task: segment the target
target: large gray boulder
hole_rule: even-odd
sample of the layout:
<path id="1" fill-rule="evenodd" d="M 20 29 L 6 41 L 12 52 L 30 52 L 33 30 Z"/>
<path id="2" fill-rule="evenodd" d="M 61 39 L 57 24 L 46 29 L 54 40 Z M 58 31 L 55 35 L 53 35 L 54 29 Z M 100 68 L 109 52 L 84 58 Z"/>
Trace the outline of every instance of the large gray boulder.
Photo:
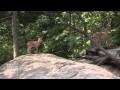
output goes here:
<path id="1" fill-rule="evenodd" d="M 120 78 L 116 76 L 112 74 L 112 73 L 105 69 L 98 66 L 85 63 L 82 63 L 73 61 L 66 59 L 50 54 L 27 54 L 29 55 L 24 55 L 17 57 L 17 58 L 6 63 L 1 66 L 0 67 L 0 79 L 118 79 Z"/>

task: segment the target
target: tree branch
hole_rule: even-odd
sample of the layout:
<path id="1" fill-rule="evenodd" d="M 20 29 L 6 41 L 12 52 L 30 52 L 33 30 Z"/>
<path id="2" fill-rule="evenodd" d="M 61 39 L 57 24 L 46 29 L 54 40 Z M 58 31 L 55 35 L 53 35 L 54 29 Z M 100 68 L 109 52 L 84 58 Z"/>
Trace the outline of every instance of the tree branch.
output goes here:
<path id="1" fill-rule="evenodd" d="M 89 38 L 91 42 L 96 45 L 99 49 L 105 53 L 105 55 L 107 55 L 110 59 L 115 61 L 119 63 L 120 65 L 120 60 L 112 55 L 108 52 L 100 45 L 96 43 L 95 42 L 89 35 L 78 28 L 71 25 L 65 22 L 62 22 L 63 24 L 69 27 L 75 31 L 84 35 L 87 37 L 88 37 L 88 40 Z"/>

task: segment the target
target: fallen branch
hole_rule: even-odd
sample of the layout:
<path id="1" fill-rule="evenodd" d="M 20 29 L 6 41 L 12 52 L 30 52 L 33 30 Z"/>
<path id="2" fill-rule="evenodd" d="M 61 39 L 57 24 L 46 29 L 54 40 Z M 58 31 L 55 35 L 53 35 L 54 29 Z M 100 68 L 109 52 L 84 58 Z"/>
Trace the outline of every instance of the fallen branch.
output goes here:
<path id="1" fill-rule="evenodd" d="M 98 66 L 102 65 L 106 63 L 108 61 L 109 57 L 105 56 L 106 57 L 103 57 L 102 61 L 101 59 L 99 63 L 97 63 Z"/>

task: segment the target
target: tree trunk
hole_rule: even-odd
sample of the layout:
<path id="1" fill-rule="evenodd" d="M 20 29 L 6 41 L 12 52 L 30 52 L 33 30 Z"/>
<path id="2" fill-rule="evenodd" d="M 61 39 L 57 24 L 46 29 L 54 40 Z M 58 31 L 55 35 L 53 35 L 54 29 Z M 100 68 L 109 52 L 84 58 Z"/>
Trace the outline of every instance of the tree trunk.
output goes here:
<path id="1" fill-rule="evenodd" d="M 17 27 L 17 16 L 18 12 L 17 11 L 13 11 L 12 14 L 12 27 L 13 41 L 13 58 L 15 58 L 19 56 L 19 45 L 18 40 Z"/>

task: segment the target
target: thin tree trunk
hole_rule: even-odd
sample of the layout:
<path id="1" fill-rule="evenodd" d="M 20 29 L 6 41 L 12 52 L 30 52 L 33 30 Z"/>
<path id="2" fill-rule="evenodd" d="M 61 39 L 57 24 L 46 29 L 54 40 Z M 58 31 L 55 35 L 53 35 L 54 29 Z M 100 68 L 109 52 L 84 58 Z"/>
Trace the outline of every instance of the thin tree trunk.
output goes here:
<path id="1" fill-rule="evenodd" d="M 13 58 L 15 58 L 19 56 L 19 45 L 18 40 L 17 27 L 17 16 L 18 12 L 17 11 L 13 11 L 12 14 L 12 27 L 13 41 Z"/>

